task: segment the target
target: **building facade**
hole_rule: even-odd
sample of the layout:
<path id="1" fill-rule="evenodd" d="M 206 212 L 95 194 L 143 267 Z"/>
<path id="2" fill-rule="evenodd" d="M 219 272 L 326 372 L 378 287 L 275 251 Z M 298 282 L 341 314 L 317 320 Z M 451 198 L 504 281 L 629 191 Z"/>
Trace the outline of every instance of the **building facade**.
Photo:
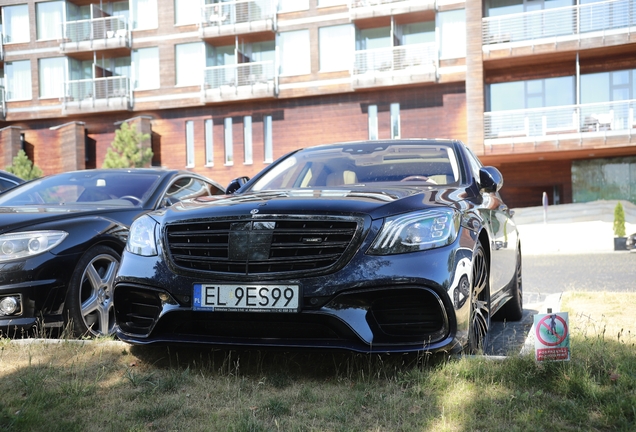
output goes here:
<path id="1" fill-rule="evenodd" d="M 100 166 L 121 122 L 129 122 L 151 137 L 142 145 L 153 147 L 153 165 L 193 170 L 224 184 L 237 176 L 251 176 L 282 155 L 297 148 L 330 142 L 393 138 L 457 138 L 467 143 L 485 164 L 497 166 L 505 177 L 504 197 L 512 207 L 541 205 L 542 192 L 547 192 L 551 204 L 604 199 L 626 199 L 636 203 L 636 147 L 634 110 L 636 99 L 636 0 L 130 0 L 109 2 L 90 0 L 2 0 L 0 59 L 0 167 L 8 166 L 21 148 L 45 174 Z"/>

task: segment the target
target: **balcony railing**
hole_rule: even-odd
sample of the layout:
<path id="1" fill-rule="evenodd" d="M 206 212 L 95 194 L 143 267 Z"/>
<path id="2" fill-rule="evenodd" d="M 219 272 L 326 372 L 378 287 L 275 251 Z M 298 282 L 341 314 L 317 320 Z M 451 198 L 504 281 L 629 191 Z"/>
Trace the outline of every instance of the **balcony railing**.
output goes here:
<path id="1" fill-rule="evenodd" d="M 6 94 L 4 86 L 0 86 L 0 114 L 2 119 L 6 119 Z"/>
<path id="2" fill-rule="evenodd" d="M 126 18 L 122 16 L 111 16 L 98 18 L 65 22 L 62 24 L 64 39 L 62 42 L 63 46 L 69 43 L 76 43 L 102 41 L 106 46 L 110 45 L 115 46 L 130 46 L 130 34 Z"/>
<path id="3" fill-rule="evenodd" d="M 364 7 L 370 7 L 383 5 L 387 4 L 402 3 L 413 1 L 411 0 L 350 0 L 350 5 L 348 6 L 352 9 Z M 427 2 L 434 4 L 433 0 Z M 422 0 L 418 0 L 419 3 L 422 3 Z"/>
<path id="4" fill-rule="evenodd" d="M 86 79 L 69 81 L 65 83 L 65 93 L 64 102 L 80 102 L 85 101 L 94 102 L 98 100 L 103 100 L 115 98 L 129 98 L 130 92 L 130 81 L 128 77 L 122 76 L 114 76 L 91 79 Z"/>
<path id="5" fill-rule="evenodd" d="M 204 69 L 204 73 L 203 90 L 210 89 L 218 89 L 224 87 L 230 87 L 234 88 L 250 86 L 265 85 L 273 84 L 276 78 L 273 61 L 258 62 L 237 64 L 220 66 L 208 67 Z"/>
<path id="6" fill-rule="evenodd" d="M 528 109 L 488 112 L 484 113 L 484 138 L 493 142 L 508 142 L 512 140 L 528 140 L 547 139 L 591 133 L 599 133 L 607 135 L 624 134 L 631 135 L 633 129 L 636 125 L 634 117 L 634 108 L 636 108 L 636 100 L 619 101 Z"/>
<path id="7" fill-rule="evenodd" d="M 244 23 L 250 23 L 255 21 L 274 20 L 276 16 L 276 12 L 277 0 L 237 0 L 233 1 L 207 4 L 202 8 L 202 20 L 201 27 L 234 25 Z"/>
<path id="8" fill-rule="evenodd" d="M 392 74 L 401 71 L 423 70 L 435 72 L 438 64 L 437 45 L 433 41 L 432 43 L 425 43 L 357 51 L 355 53 L 353 73 L 354 76 L 366 74 Z"/>
<path id="9" fill-rule="evenodd" d="M 578 37 L 583 34 L 599 32 L 603 35 L 621 30 L 636 25 L 636 3 L 632 0 L 610 0 L 601 2 L 536 11 L 483 18 L 482 35 L 484 45 L 513 42 L 519 42 L 547 38 L 561 38 L 565 40 Z"/>

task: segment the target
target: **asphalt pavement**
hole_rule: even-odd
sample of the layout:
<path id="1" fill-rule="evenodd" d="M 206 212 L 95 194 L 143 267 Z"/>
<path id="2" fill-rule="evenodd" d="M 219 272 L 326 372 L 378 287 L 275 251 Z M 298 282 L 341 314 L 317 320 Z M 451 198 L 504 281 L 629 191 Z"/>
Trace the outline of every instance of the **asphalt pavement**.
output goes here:
<path id="1" fill-rule="evenodd" d="M 522 247 L 523 265 L 524 313 L 520 322 L 502 322 L 494 320 L 491 324 L 490 344 L 485 353 L 495 356 L 501 356 L 533 349 L 532 328 L 535 313 L 547 313 L 548 308 L 555 312 L 560 311 L 560 298 L 564 291 L 636 291 L 636 252 L 614 251 L 613 217 L 617 201 L 597 201 L 592 203 L 551 206 L 545 212 L 543 207 L 515 209 L 514 219 L 519 229 Z M 621 201 L 625 211 L 627 235 L 636 232 L 636 206 L 628 202 Z"/>

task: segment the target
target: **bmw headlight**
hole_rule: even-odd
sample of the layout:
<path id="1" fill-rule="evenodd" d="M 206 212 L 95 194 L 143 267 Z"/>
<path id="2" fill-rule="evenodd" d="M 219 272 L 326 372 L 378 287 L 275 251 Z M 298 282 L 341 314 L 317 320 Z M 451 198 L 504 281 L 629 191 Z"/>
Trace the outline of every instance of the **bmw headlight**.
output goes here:
<path id="1" fill-rule="evenodd" d="M 134 254 L 144 256 L 152 256 L 157 255 L 156 238 L 155 231 L 158 225 L 158 223 L 148 215 L 143 215 L 134 221 L 131 226 L 129 236 L 127 241 L 126 250 Z"/>
<path id="2" fill-rule="evenodd" d="M 0 262 L 5 262 L 35 256 L 50 250 L 61 243 L 69 233 L 62 231 L 29 231 L 27 232 L 20 232 L 0 235 Z"/>
<path id="3" fill-rule="evenodd" d="M 456 238 L 460 221 L 457 213 L 450 209 L 433 209 L 435 210 L 420 211 L 386 218 L 382 229 L 369 251 L 372 255 L 388 255 L 426 250 L 444 246 L 451 244 Z"/>

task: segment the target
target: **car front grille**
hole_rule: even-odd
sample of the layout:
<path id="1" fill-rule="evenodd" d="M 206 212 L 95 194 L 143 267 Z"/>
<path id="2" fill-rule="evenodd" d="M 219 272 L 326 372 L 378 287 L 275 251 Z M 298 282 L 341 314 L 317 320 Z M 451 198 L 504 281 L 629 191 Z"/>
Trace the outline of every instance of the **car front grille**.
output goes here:
<path id="1" fill-rule="evenodd" d="M 166 234 L 167 249 L 172 263 L 179 267 L 192 270 L 225 274 L 248 275 L 308 273 L 324 271 L 333 268 L 352 246 L 359 241 L 363 223 L 361 219 L 351 218 L 334 218 L 290 217 L 255 218 L 248 220 L 201 220 L 167 225 Z"/>
<path id="2" fill-rule="evenodd" d="M 161 311 L 161 303 L 157 292 L 133 286 L 119 285 L 115 291 L 115 310 L 116 318 L 120 327 L 126 332 L 145 335 L 149 333 L 152 327 L 158 318 Z"/>

